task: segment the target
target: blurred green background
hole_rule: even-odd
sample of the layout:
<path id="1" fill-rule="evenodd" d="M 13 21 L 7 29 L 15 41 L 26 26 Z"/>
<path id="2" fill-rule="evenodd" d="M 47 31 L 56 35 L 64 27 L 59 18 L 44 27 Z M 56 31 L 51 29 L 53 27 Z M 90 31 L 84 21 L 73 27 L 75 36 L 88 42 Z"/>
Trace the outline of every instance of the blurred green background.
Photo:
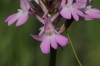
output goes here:
<path id="1" fill-rule="evenodd" d="M 23 25 L 18 27 L 15 26 L 16 23 L 10 26 L 8 26 L 6 25 L 8 24 L 3 21 L 10 15 L 17 12 L 17 9 L 19 9 L 19 0 L 0 0 L 0 66 L 48 66 L 49 60 L 49 58 L 50 54 L 46 55 L 42 53 L 39 46 L 40 44 L 41 43 L 33 39 L 30 35 L 31 34 L 38 34 L 39 30 L 38 29 L 40 28 L 41 24 L 40 22 L 31 16 L 29 16 L 29 18 L 27 22 Z M 73 22 L 69 28 L 68 27 L 68 32 L 72 41 L 79 58 L 83 66 L 100 66 L 100 21 L 98 18 L 97 20 L 87 21 L 85 21 Z M 57 53 L 56 66 L 79 66 L 73 52 L 71 47 L 70 44 L 65 47 L 63 53 L 60 48 L 58 48 Z M 96 7 L 100 9 L 100 0 L 96 0 L 92 3 L 93 7 Z"/>

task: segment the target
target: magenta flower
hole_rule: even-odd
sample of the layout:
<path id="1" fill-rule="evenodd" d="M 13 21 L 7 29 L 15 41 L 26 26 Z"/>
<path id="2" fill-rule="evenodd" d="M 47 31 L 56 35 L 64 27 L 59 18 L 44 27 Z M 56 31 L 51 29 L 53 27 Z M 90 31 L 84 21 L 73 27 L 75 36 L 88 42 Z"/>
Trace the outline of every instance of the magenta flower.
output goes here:
<path id="1" fill-rule="evenodd" d="M 15 22 L 17 20 L 18 20 L 16 24 L 16 26 L 19 26 L 23 24 L 27 21 L 28 17 L 28 11 L 30 7 L 29 2 L 29 0 L 20 0 L 20 5 L 21 9 L 18 9 L 18 13 L 13 14 L 8 17 L 5 21 L 6 22 L 8 22 L 8 26 L 9 26 Z"/>
<path id="2" fill-rule="evenodd" d="M 78 9 L 84 4 L 86 3 L 82 2 L 79 2 L 73 3 L 73 0 L 62 0 L 61 4 L 62 10 L 60 12 L 61 16 L 67 19 L 71 19 L 72 15 L 73 17 L 77 22 L 79 20 L 79 16 L 80 16 L 84 17 L 84 13 L 80 10 Z"/>
<path id="3" fill-rule="evenodd" d="M 45 18 L 47 16 L 47 12 L 42 16 L 44 17 L 40 18 L 42 17 L 38 17 L 40 16 L 36 15 L 36 18 L 43 24 L 46 22 L 41 18 L 43 18 Z M 53 17 L 49 20 L 52 22 L 60 15 L 58 11 L 54 16 L 51 16 Z M 44 26 L 39 29 L 40 31 L 39 35 L 41 35 L 44 31 Z"/>
<path id="4" fill-rule="evenodd" d="M 85 10 L 86 15 L 87 15 L 85 18 L 87 21 L 87 17 L 86 19 L 87 16 L 90 17 L 92 18 L 90 20 L 97 18 L 100 18 L 100 10 L 96 8 L 90 8 L 93 6 L 87 6 Z"/>
<path id="5" fill-rule="evenodd" d="M 44 32 L 40 34 L 42 35 L 31 35 L 33 38 L 39 41 L 42 41 L 40 45 L 41 50 L 44 54 L 48 54 L 50 51 L 50 46 L 55 49 L 57 49 L 59 43 L 60 46 L 66 46 L 67 43 L 68 45 L 68 38 L 66 38 L 66 37 L 59 34 L 54 28 L 54 27 L 51 22 L 50 18 L 46 18 L 44 19 L 45 25 L 44 23 L 44 28 L 40 28 L 45 30 L 44 31 Z M 57 45 L 57 43 L 58 43 L 58 44 Z"/>

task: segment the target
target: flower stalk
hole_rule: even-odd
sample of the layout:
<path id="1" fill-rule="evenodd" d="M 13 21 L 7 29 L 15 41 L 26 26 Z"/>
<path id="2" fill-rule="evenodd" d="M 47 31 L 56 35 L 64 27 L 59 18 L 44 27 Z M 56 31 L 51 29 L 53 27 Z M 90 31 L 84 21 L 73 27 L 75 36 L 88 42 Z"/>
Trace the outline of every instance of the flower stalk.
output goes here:
<path id="1" fill-rule="evenodd" d="M 82 65 L 79 59 L 75 50 L 72 42 L 70 38 L 68 33 L 67 32 L 67 36 L 69 40 L 71 46 L 75 56 L 80 66 L 82 66 Z"/>
<path id="2" fill-rule="evenodd" d="M 56 60 L 57 50 L 56 50 L 51 47 L 50 54 L 50 58 L 49 65 L 47 66 L 56 66 Z"/>

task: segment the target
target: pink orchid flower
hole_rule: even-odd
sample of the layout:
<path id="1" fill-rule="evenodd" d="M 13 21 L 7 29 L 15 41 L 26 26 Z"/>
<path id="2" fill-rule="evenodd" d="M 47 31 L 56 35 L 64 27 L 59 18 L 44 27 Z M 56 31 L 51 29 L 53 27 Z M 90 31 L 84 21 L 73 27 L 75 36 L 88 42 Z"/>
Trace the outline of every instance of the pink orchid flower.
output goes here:
<path id="1" fill-rule="evenodd" d="M 16 26 L 19 26 L 23 24 L 27 21 L 28 17 L 28 13 L 30 13 L 28 11 L 30 7 L 29 2 L 29 0 L 20 0 L 20 5 L 21 9 L 18 9 L 18 12 L 9 16 L 5 21 L 6 22 L 8 22 L 8 26 L 9 26 L 15 22 L 17 20 L 18 20 L 16 24 Z"/>
<path id="2" fill-rule="evenodd" d="M 67 19 L 71 19 L 73 15 L 73 17 L 77 22 L 79 20 L 79 16 L 84 17 L 84 13 L 80 10 L 79 9 L 84 3 L 83 2 L 79 2 L 73 3 L 73 0 L 62 0 L 61 4 L 62 10 L 60 12 L 61 16 Z"/>
<path id="3" fill-rule="evenodd" d="M 90 8 L 93 6 L 87 6 L 85 10 L 86 16 L 85 18 L 87 21 L 87 18 L 86 17 L 90 17 L 89 21 L 90 20 L 97 18 L 100 18 L 100 10 L 96 8 Z"/>
<path id="4" fill-rule="evenodd" d="M 68 43 L 68 38 L 66 38 L 66 37 L 59 34 L 54 28 L 54 26 L 53 26 L 51 21 L 50 18 L 45 18 L 44 21 L 45 22 L 44 26 L 43 30 L 44 28 L 44 32 L 40 35 L 31 35 L 33 38 L 39 41 L 42 41 L 40 45 L 41 50 L 44 54 L 48 54 L 50 51 L 50 47 L 55 48 L 53 49 L 57 49 L 59 43 L 60 46 L 66 46 Z M 57 43 L 58 43 L 58 44 L 57 45 Z"/>

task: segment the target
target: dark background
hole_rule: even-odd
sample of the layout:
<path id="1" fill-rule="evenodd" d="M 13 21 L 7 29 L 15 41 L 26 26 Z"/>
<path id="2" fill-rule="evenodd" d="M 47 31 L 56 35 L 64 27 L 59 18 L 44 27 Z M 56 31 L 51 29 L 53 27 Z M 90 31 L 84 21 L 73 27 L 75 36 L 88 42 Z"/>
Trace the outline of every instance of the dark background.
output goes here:
<path id="1" fill-rule="evenodd" d="M 31 34 L 38 34 L 39 30 L 38 29 L 40 28 L 41 24 L 39 21 L 31 16 L 29 16 L 29 18 L 27 22 L 23 25 L 18 27 L 15 26 L 16 23 L 12 24 L 14 25 L 8 26 L 4 21 L 8 16 L 12 14 L 17 12 L 17 9 L 19 9 L 19 0 L 0 0 L 0 66 L 48 66 L 49 60 L 49 58 L 50 54 L 46 55 L 42 53 L 39 46 L 40 44 L 41 43 L 33 39 L 30 35 Z M 100 20 L 98 19 L 96 20 L 89 21 L 85 21 L 73 22 L 72 24 L 68 29 L 67 31 L 69 34 L 74 46 L 80 60 L 83 66 L 100 66 Z M 58 48 L 57 53 L 56 66 L 79 66 L 73 52 L 71 47 L 70 44 L 65 47 L 63 53 L 60 48 Z M 100 9 L 100 0 L 94 0 L 92 4 L 94 6 L 92 7 L 96 7 Z"/>

